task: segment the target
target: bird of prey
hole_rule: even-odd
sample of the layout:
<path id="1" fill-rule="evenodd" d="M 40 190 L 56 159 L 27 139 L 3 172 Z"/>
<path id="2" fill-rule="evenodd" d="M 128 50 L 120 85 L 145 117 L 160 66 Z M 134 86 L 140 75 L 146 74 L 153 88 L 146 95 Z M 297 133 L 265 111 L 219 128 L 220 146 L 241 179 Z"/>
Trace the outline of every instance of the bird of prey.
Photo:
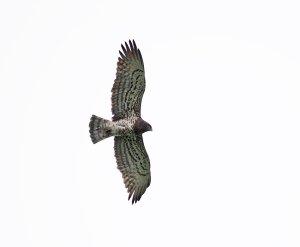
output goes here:
<path id="1" fill-rule="evenodd" d="M 152 126 L 141 118 L 141 105 L 142 99 L 145 89 L 145 78 L 144 65 L 141 53 L 134 40 L 129 40 L 129 45 L 125 41 L 125 46 L 121 45 L 123 51 L 119 51 L 120 56 L 118 59 L 116 77 L 112 90 L 112 121 L 93 115 L 90 120 L 89 129 L 91 139 L 94 144 L 109 137 L 114 136 L 114 150 L 118 168 L 122 174 L 123 180 L 129 194 L 128 201 L 132 196 L 132 204 L 140 200 L 141 197 L 149 186 L 151 181 L 150 168 L 150 161 L 143 142 L 142 134 L 148 131 L 152 131 Z"/>

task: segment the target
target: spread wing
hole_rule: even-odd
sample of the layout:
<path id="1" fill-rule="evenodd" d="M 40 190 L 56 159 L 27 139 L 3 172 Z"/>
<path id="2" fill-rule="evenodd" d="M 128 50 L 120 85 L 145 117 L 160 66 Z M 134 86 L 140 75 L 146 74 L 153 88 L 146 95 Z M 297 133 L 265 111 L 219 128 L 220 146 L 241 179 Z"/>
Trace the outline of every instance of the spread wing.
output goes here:
<path id="1" fill-rule="evenodd" d="M 130 116 L 141 116 L 141 105 L 142 99 L 145 89 L 145 83 L 144 66 L 142 56 L 140 51 L 137 47 L 134 40 L 131 42 L 129 39 L 129 46 L 125 42 L 125 47 L 121 45 L 123 52 L 119 51 L 120 55 L 118 59 L 117 68 L 116 78 L 112 90 L 112 107 L 113 119 L 114 121 Z"/>
<path id="2" fill-rule="evenodd" d="M 128 201 L 132 196 L 132 204 L 140 200 L 141 196 L 143 195 L 147 188 L 150 184 L 151 180 L 150 169 L 150 161 L 148 155 L 144 146 L 142 135 L 137 135 L 134 134 L 126 136 L 115 136 L 114 146 L 115 154 L 117 161 L 118 168 L 122 174 L 125 186 L 129 194 Z"/>

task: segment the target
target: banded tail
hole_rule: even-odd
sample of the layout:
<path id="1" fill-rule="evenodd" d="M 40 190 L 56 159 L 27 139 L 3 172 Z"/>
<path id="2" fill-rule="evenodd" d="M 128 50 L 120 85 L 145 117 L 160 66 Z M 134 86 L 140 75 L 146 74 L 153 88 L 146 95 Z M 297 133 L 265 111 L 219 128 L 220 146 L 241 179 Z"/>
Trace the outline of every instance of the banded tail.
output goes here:
<path id="1" fill-rule="evenodd" d="M 93 114 L 91 118 L 89 123 L 90 131 L 89 129 L 91 139 L 94 144 L 113 135 L 112 122 L 108 120 L 104 119 L 94 115 Z"/>

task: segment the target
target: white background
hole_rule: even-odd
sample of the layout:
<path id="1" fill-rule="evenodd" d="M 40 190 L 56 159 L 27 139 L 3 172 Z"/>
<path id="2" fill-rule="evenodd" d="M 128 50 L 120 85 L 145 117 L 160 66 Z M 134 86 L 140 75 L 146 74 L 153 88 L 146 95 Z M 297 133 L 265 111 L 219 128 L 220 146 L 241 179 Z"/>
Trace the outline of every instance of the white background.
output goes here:
<path id="1" fill-rule="evenodd" d="M 300 246 L 300 69 L 300 18 L 298 1 L 104 1 L 96 0 L 76 1 L 72 0 L 26 1 L 1 0 L 0 5 L 0 83 L 1 131 L 0 180 L 0 246 L 41 247 L 64 246 L 175 246 Z M 152 124 L 154 132 L 144 134 L 144 141 L 151 160 L 152 183 L 140 201 L 133 206 L 127 200 L 127 193 L 115 162 L 112 138 L 94 145 L 90 141 L 88 125 L 91 113 L 107 118 L 111 117 L 110 91 L 113 83 L 120 44 L 134 38 L 144 57 L 147 85 L 143 103 L 143 118 Z"/>

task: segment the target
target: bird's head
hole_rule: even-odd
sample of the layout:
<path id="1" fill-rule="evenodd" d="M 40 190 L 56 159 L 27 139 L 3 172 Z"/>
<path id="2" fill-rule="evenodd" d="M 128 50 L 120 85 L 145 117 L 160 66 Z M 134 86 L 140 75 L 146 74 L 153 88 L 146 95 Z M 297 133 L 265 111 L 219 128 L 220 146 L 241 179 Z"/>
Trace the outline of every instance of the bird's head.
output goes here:
<path id="1" fill-rule="evenodd" d="M 152 127 L 148 122 L 147 125 L 146 131 L 152 131 Z"/>
<path id="2" fill-rule="evenodd" d="M 148 131 L 152 131 L 152 126 L 141 118 L 138 118 L 135 123 L 134 126 L 134 131 L 137 133 L 141 134 Z"/>

